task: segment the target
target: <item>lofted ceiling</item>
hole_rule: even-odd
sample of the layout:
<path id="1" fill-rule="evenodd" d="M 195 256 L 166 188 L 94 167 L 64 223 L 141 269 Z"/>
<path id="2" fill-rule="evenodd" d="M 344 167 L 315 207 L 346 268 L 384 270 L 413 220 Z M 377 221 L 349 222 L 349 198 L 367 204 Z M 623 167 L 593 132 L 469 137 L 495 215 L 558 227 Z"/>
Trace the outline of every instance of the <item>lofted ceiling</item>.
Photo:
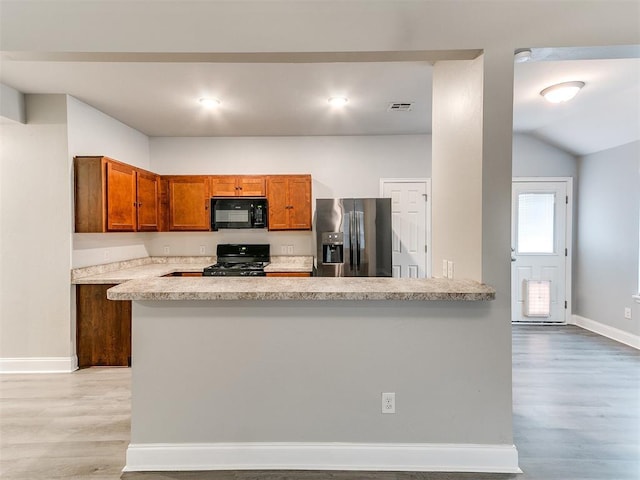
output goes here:
<path id="1" fill-rule="evenodd" d="M 149 136 L 254 136 L 426 134 L 431 132 L 431 93 L 433 65 L 426 61 L 377 61 L 294 63 L 235 63 L 196 61 L 135 61 L 71 59 L 19 58 L 4 54 L 1 59 L 0 82 L 24 93 L 60 93 L 69 94 Z M 533 49 L 532 61 L 514 64 L 514 131 L 532 134 L 575 155 L 584 155 L 640 139 L 640 60 L 637 47 L 616 54 L 582 49 Z M 551 84 L 571 80 L 582 80 L 587 84 L 574 100 L 563 104 L 549 105 L 538 93 Z M 203 109 L 197 99 L 206 96 L 218 98 L 221 106 L 213 110 Z M 331 107 L 326 100 L 333 96 L 346 96 L 349 102 L 342 110 Z M 409 111 L 396 111 L 389 108 L 392 103 L 409 103 Z"/>

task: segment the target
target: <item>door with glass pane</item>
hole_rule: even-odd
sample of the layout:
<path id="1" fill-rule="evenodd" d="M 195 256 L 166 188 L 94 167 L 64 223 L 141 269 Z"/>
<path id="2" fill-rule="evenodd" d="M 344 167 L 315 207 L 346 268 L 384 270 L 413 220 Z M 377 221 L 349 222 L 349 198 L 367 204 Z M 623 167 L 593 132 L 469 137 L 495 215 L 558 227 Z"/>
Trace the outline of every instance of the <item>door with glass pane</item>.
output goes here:
<path id="1" fill-rule="evenodd" d="M 527 181 L 513 183 L 512 196 L 512 322 L 559 323 L 566 323 L 566 297 L 567 251 L 566 238 L 567 216 L 567 186 L 565 181 L 549 182 Z"/>

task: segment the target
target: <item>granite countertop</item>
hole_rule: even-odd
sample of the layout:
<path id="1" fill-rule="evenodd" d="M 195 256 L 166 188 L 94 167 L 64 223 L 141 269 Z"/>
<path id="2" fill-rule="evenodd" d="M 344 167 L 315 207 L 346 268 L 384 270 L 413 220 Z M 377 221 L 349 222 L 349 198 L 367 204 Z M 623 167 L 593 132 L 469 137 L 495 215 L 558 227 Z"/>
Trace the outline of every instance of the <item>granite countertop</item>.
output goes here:
<path id="1" fill-rule="evenodd" d="M 491 287 L 472 280 L 370 278 L 338 278 L 316 277 L 302 278 L 244 277 L 160 278 L 138 279 L 113 287 L 107 291 L 107 297 L 112 300 L 319 300 L 437 300 L 478 301 L 495 299 L 495 290 Z"/>
<path id="2" fill-rule="evenodd" d="M 71 273 L 71 284 L 118 284 L 132 280 L 159 277 L 177 272 L 202 272 L 205 267 L 216 263 L 216 257 L 149 257 L 73 269 Z M 313 256 L 272 256 L 270 264 L 265 268 L 265 272 L 313 272 Z"/>
<path id="3" fill-rule="evenodd" d="M 312 272 L 314 267 L 314 256 L 272 256 L 270 264 L 264 268 L 265 272 Z"/>

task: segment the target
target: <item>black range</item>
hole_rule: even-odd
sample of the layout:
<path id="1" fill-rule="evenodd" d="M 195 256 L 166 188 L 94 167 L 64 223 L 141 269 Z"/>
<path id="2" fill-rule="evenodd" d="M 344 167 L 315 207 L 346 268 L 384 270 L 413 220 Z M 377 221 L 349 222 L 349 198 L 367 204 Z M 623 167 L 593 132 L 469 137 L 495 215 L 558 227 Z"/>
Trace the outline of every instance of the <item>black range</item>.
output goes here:
<path id="1" fill-rule="evenodd" d="M 205 268 L 203 272 L 203 276 L 265 276 L 264 267 L 270 263 L 270 244 L 218 244 L 216 250 L 218 263 Z"/>

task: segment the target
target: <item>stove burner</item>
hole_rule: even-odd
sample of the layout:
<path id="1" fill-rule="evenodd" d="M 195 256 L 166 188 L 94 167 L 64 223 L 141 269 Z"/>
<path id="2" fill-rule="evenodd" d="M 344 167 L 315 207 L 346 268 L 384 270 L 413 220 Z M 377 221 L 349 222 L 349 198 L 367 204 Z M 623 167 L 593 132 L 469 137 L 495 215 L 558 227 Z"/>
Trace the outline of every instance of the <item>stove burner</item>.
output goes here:
<path id="1" fill-rule="evenodd" d="M 251 269 L 255 270 L 262 269 L 266 266 L 266 262 L 220 262 L 222 263 L 217 263 L 207 268 L 228 269 L 240 269 L 244 270 Z"/>
<path id="2" fill-rule="evenodd" d="M 203 272 L 203 276 L 267 276 L 263 269 L 270 262 L 269 245 L 250 245 L 228 244 L 220 244 L 217 248 L 218 263 L 205 268 Z"/>

